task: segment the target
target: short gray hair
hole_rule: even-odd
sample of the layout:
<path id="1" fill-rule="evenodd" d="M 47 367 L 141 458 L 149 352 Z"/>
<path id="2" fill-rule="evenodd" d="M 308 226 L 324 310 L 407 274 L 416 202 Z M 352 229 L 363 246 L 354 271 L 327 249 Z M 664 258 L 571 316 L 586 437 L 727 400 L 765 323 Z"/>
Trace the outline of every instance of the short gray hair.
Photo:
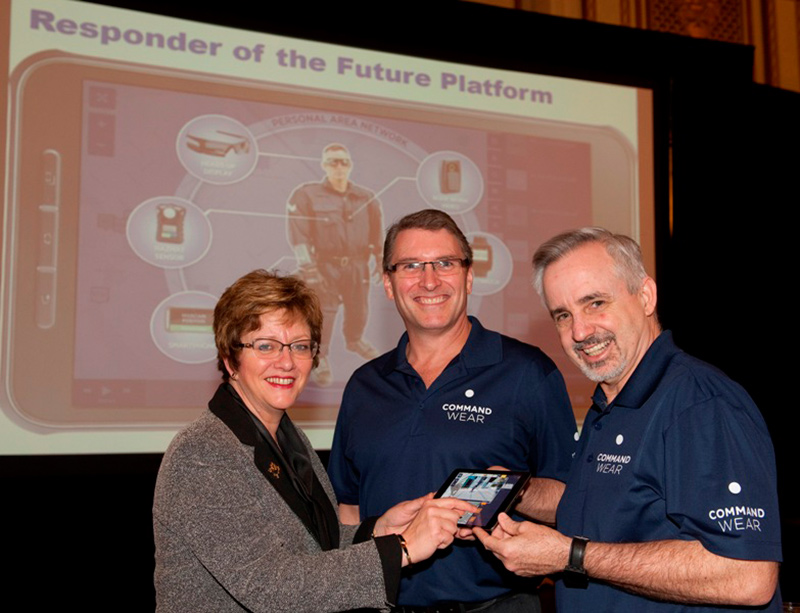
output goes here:
<path id="1" fill-rule="evenodd" d="M 629 293 L 634 294 L 638 292 L 647 276 L 640 247 L 632 238 L 621 234 L 616 234 L 600 227 L 586 227 L 562 233 L 548 240 L 539 247 L 533 257 L 533 284 L 537 293 L 543 298 L 543 279 L 546 268 L 584 244 L 599 243 L 603 245 L 614 262 L 617 275 L 624 280 Z"/>

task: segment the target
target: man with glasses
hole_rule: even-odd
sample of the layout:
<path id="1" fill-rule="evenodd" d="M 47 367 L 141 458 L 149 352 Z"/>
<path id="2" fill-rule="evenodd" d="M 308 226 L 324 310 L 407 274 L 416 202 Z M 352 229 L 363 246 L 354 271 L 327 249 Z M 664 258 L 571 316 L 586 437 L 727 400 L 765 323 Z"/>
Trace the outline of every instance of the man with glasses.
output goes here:
<path id="1" fill-rule="evenodd" d="M 319 296 L 324 316 L 319 365 L 312 373 L 312 380 L 320 386 L 329 386 L 334 379 L 328 355 L 335 319 L 340 306 L 344 307 L 343 332 L 347 349 L 367 359 L 375 358 L 379 353 L 363 336 L 368 316 L 368 297 L 370 286 L 370 259 L 377 277 L 380 273 L 379 251 L 382 239 L 382 214 L 380 202 L 371 191 L 350 181 L 353 163 L 347 148 L 340 143 L 332 143 L 323 148 L 321 165 L 326 174 L 322 181 L 304 184 L 295 189 L 287 203 L 289 240 L 293 247 L 301 275 Z"/>
<path id="2" fill-rule="evenodd" d="M 530 517 L 552 522 L 555 514 L 541 515 L 539 508 L 549 508 L 551 500 L 560 496 L 571 458 L 576 427 L 562 377 L 551 360 L 538 349 L 484 328 L 476 318 L 467 316 L 467 300 L 473 281 L 471 246 L 452 218 L 439 210 L 424 210 L 404 217 L 388 230 L 383 251 L 384 288 L 405 323 L 406 331 L 395 349 L 356 370 L 345 390 L 328 467 L 344 523 L 357 523 L 359 518 L 380 514 L 398 501 L 437 490 L 454 469 L 499 466 L 514 470 L 529 470 L 535 475 L 522 511 Z M 538 598 L 530 593 L 536 586 L 515 578 L 473 541 L 457 541 L 452 548 L 404 572 L 398 601 L 400 611 L 480 611 L 490 613 L 538 610 Z"/>

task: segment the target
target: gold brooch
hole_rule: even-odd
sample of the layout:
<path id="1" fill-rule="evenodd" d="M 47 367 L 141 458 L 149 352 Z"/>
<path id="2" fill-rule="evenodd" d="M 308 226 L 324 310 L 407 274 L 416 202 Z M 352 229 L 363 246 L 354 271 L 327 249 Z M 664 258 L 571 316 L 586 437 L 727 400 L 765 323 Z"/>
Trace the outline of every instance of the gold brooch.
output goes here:
<path id="1" fill-rule="evenodd" d="M 274 462 L 270 462 L 268 469 L 269 474 L 275 479 L 279 479 L 281 470 L 279 465 L 275 464 Z"/>

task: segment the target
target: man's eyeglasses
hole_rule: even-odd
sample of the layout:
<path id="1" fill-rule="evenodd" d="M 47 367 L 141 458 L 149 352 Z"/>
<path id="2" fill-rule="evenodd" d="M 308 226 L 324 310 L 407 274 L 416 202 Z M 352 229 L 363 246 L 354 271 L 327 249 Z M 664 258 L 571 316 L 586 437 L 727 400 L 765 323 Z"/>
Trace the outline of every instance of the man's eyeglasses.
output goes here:
<path id="1" fill-rule="evenodd" d="M 233 347 L 242 348 L 252 348 L 258 357 L 272 359 L 278 358 L 284 349 L 288 347 L 292 356 L 298 359 L 311 359 L 315 357 L 319 350 L 319 344 L 311 340 L 300 340 L 285 344 L 275 339 L 259 338 L 250 343 L 236 343 Z"/>
<path id="2" fill-rule="evenodd" d="M 350 159 L 342 158 L 329 158 L 324 161 L 324 165 L 331 166 L 335 166 L 350 167 L 352 163 Z"/>
<path id="3" fill-rule="evenodd" d="M 466 258 L 461 259 L 457 258 L 445 258 L 433 261 L 422 261 L 400 262 L 386 268 L 388 272 L 396 273 L 398 277 L 408 278 L 411 277 L 419 277 L 423 275 L 426 265 L 430 265 L 435 273 L 441 276 L 453 275 L 458 273 L 463 269 L 468 268 L 470 264 L 470 260 Z"/>

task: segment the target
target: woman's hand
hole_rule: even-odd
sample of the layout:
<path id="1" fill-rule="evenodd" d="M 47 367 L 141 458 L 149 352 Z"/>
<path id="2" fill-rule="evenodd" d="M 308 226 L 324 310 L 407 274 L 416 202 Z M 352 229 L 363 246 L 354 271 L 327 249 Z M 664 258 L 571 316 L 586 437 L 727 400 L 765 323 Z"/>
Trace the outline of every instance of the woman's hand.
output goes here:
<path id="1" fill-rule="evenodd" d="M 419 498 L 397 504 L 377 520 L 374 529 L 374 536 L 383 536 L 391 534 L 402 534 L 408 550 L 408 557 L 404 552 L 402 565 L 406 566 L 409 562 L 417 562 L 428 558 L 438 549 L 445 548 L 451 544 L 458 530 L 457 520 L 465 513 L 478 513 L 479 509 L 464 501 L 454 498 L 433 499 L 434 494 L 430 493 Z M 471 537 L 471 529 L 467 532 Z"/>
<path id="2" fill-rule="evenodd" d="M 403 566 L 427 559 L 438 549 L 444 549 L 452 543 L 458 530 L 457 521 L 465 513 L 478 513 L 479 509 L 463 500 L 452 498 L 446 498 L 436 499 L 423 497 L 423 502 L 416 516 L 402 534 L 407 546 L 407 556 L 403 555 Z"/>
<path id="3" fill-rule="evenodd" d="M 404 532 L 417 515 L 425 501 L 433 499 L 434 494 L 430 493 L 419 498 L 400 503 L 392 507 L 382 516 L 377 520 L 374 529 L 374 536 L 384 536 L 390 534 L 400 534 Z"/>

